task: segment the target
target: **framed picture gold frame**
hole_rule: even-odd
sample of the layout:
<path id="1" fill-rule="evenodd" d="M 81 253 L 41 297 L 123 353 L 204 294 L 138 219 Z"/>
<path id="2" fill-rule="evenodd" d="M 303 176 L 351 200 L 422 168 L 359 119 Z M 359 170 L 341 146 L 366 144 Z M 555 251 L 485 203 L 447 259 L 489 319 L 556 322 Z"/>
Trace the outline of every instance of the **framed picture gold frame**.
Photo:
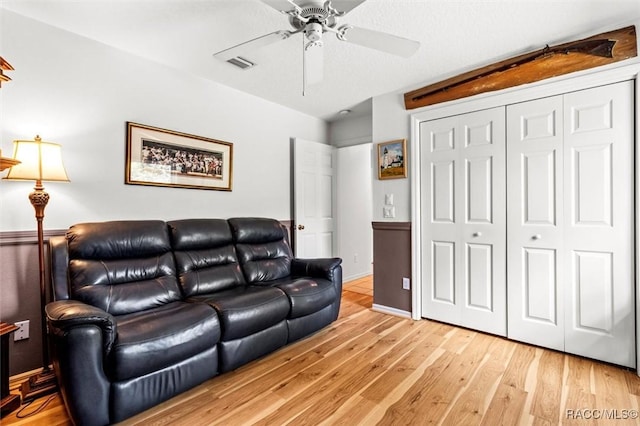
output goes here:
<path id="1" fill-rule="evenodd" d="M 232 177 L 233 143 L 131 122 L 127 122 L 125 184 L 228 191 L 232 191 Z"/>
<path id="2" fill-rule="evenodd" d="M 399 139 L 377 144 L 378 172 L 378 180 L 404 178 L 407 178 L 406 145 L 406 139 Z"/>

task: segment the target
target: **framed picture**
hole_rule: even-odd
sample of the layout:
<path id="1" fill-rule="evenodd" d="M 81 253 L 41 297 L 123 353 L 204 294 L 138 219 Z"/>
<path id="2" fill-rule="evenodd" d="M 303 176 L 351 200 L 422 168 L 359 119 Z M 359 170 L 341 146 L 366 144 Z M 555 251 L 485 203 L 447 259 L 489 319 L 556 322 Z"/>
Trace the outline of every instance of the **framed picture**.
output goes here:
<path id="1" fill-rule="evenodd" d="M 127 122 L 127 136 L 125 182 L 127 184 L 232 191 L 232 175 L 233 143 L 183 133 L 130 122 Z"/>
<path id="2" fill-rule="evenodd" d="M 406 139 L 399 139 L 378 144 L 377 148 L 378 164 L 378 178 L 382 179 L 407 178 L 406 152 Z"/>

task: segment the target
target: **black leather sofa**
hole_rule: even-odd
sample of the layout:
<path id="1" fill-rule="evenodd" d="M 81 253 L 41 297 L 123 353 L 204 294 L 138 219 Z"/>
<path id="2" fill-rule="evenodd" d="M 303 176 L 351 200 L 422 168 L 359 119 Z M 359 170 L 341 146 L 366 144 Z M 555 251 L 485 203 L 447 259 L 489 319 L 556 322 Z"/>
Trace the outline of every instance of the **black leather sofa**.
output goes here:
<path id="1" fill-rule="evenodd" d="M 264 218 L 234 218 L 230 219 L 193 219 L 170 221 L 119 221 L 77 224 L 69 228 L 65 237 L 50 238 L 51 271 L 54 300 L 45 309 L 54 368 L 68 412 L 76 425 L 104 425 L 121 421 L 224 372 L 229 371 L 317 331 L 338 318 L 342 285 L 341 259 L 293 259 L 286 228 L 277 221 Z"/>

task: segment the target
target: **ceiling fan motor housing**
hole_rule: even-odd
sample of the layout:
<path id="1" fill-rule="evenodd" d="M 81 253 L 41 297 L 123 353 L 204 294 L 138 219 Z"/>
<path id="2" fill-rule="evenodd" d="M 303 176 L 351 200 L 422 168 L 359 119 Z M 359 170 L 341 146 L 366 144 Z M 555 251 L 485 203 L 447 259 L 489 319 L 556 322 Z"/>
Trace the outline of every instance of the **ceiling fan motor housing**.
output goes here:
<path id="1" fill-rule="evenodd" d="M 297 30 L 304 30 L 306 34 L 310 24 L 319 24 L 321 28 L 326 25 L 331 28 L 335 27 L 336 23 L 336 18 L 329 10 L 322 7 L 310 6 L 297 10 L 290 18 L 290 24 Z"/>

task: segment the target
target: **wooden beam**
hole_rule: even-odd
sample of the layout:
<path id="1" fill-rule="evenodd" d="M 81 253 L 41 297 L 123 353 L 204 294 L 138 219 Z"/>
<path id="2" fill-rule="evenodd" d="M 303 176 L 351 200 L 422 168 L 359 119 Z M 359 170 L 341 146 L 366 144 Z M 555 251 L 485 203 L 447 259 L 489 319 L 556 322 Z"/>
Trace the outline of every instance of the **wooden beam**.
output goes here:
<path id="1" fill-rule="evenodd" d="M 621 29 L 592 36 L 588 38 L 551 47 L 547 46 L 543 49 L 521 55 L 470 71 L 428 86 L 404 94 L 406 110 L 408 110 L 529 83 L 624 60 L 637 56 L 636 26 L 630 26 Z"/>

